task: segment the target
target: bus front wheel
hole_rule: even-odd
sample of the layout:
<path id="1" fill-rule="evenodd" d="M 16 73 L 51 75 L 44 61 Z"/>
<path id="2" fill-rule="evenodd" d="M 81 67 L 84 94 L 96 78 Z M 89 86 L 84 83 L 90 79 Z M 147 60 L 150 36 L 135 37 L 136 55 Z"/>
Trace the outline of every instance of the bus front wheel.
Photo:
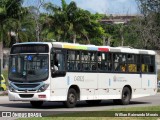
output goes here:
<path id="1" fill-rule="evenodd" d="M 30 101 L 30 102 L 32 106 L 33 107 L 38 108 L 42 106 L 43 102 L 44 101 Z"/>
<path id="2" fill-rule="evenodd" d="M 68 100 L 64 102 L 64 105 L 68 108 L 72 108 L 76 106 L 77 100 L 77 94 L 75 90 L 76 89 L 70 88 L 68 92 L 67 99 Z"/>
<path id="3" fill-rule="evenodd" d="M 128 105 L 130 101 L 131 97 L 131 91 L 128 87 L 124 87 L 122 93 L 122 98 L 120 99 L 113 100 L 113 101 L 115 104 Z"/>

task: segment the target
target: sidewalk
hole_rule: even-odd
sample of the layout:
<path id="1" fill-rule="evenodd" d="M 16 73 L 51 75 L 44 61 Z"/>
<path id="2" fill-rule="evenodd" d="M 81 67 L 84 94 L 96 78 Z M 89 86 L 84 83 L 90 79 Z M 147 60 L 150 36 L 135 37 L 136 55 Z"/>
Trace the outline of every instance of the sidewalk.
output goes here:
<path id="1" fill-rule="evenodd" d="M 0 91 L 0 96 L 3 95 L 7 95 L 8 93 L 8 91 Z"/>

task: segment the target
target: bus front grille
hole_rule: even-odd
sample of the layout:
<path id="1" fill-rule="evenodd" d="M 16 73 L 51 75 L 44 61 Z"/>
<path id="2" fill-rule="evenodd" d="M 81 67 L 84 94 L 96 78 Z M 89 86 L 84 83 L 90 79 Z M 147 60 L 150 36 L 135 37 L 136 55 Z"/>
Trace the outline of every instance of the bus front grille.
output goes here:
<path id="1" fill-rule="evenodd" d="M 22 98 L 32 98 L 34 94 L 20 94 L 18 95 Z"/>
<path id="2" fill-rule="evenodd" d="M 15 86 L 17 86 L 19 88 L 34 88 L 40 85 L 38 84 L 15 84 Z"/>

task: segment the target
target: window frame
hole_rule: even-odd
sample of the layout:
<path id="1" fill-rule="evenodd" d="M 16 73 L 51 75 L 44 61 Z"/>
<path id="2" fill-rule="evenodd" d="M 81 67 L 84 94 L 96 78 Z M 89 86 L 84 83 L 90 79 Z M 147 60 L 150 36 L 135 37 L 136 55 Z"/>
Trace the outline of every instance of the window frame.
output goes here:
<path id="1" fill-rule="evenodd" d="M 114 73 L 131 74 L 154 74 L 156 73 L 155 56 L 156 55 L 144 54 L 131 53 L 117 52 L 110 52 L 98 51 L 86 50 L 70 49 L 57 48 L 53 48 L 53 49 L 62 50 L 63 55 L 64 53 L 64 57 L 65 69 L 63 69 L 67 72 L 84 72 L 101 73 Z M 155 62 L 151 62 L 155 65 L 153 65 L 154 72 L 142 72 L 142 67 L 141 69 L 142 64 L 141 57 L 145 55 L 152 56 L 154 61 Z M 75 68 L 75 67 L 73 67 L 74 69 L 73 70 L 68 70 L 67 65 L 67 56 L 69 51 L 71 51 L 75 52 L 75 56 L 77 51 L 78 53 L 79 51 L 79 61 L 77 60 L 70 60 L 75 64 L 73 65 L 75 66 L 76 63 L 76 67 L 78 63 L 80 63 L 80 69 L 75 69 Z M 115 71 L 114 68 L 114 62 L 115 64 L 113 57 L 115 54 L 122 55 L 122 61 L 120 62 L 116 62 L 122 64 L 125 64 L 126 68 L 125 72 L 121 70 L 122 71 Z M 87 59 L 89 60 L 84 64 L 89 64 L 86 66 L 90 66 L 90 69 L 88 70 L 83 70 L 82 67 L 83 62 L 82 57 L 82 53 L 85 52 L 88 54 L 90 52 L 91 52 L 95 53 L 96 57 L 95 55 L 95 61 L 91 61 L 91 57 Z M 98 66 L 98 61 L 99 63 L 98 59 L 99 53 L 102 57 L 103 52 L 107 58 L 104 58 L 108 60 L 106 62 L 108 66 L 109 63 L 112 64 L 111 69 L 110 71 L 109 68 L 103 69 L 105 70 L 100 69 L 99 71 Z M 136 72 L 130 72 L 128 66 L 130 64 L 135 64 L 136 66 Z M 130 62 L 128 62 L 128 55 L 133 55 L 134 57 L 134 61 Z M 93 63 L 94 64 L 95 62 L 96 68 L 94 71 L 91 67 Z M 124 55 L 126 60 L 125 59 L 124 63 L 123 62 L 123 57 Z M 110 62 L 108 62 L 109 60 L 109 55 L 110 57 Z M 102 64 L 102 58 L 101 60 L 101 66 Z"/>

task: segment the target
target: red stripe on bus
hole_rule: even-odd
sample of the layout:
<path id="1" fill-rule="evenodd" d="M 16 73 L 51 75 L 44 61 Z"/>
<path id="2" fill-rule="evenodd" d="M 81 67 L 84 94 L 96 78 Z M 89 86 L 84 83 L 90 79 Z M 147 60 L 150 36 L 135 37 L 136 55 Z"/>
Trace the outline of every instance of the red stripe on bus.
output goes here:
<path id="1" fill-rule="evenodd" d="M 107 52 L 110 50 L 107 48 L 98 48 L 98 51 L 102 51 Z"/>

